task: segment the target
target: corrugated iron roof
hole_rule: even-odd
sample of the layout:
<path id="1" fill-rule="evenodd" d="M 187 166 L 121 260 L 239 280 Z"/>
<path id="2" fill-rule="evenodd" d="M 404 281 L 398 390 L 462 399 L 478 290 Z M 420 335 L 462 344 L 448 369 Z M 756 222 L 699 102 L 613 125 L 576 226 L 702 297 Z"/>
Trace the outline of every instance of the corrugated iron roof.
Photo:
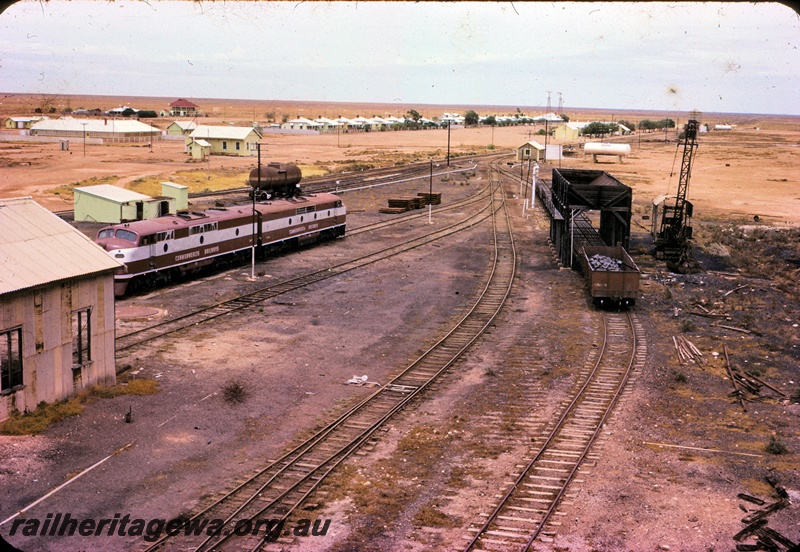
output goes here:
<path id="1" fill-rule="evenodd" d="M 177 120 L 172 123 L 168 126 L 177 125 L 180 129 L 185 130 L 195 129 L 198 125 L 193 121 Z"/>
<path id="2" fill-rule="evenodd" d="M 517 147 L 517 150 L 526 146 L 531 146 L 536 149 L 540 151 L 544 150 L 545 146 L 542 145 L 535 141 L 528 141 Z"/>
<path id="3" fill-rule="evenodd" d="M 74 188 L 74 190 L 120 203 L 125 203 L 133 201 L 139 201 L 152 199 L 149 196 L 113 185 L 105 184 Z"/>
<path id="4" fill-rule="evenodd" d="M 107 119 L 77 119 L 70 117 L 66 117 L 59 119 L 45 119 L 34 124 L 30 129 L 35 130 L 83 132 L 85 128 L 86 133 L 131 133 L 154 134 L 160 135 L 162 131 L 158 128 L 135 120 L 105 118 Z"/>
<path id="5" fill-rule="evenodd" d="M 200 107 L 192 102 L 182 98 L 177 100 L 170 103 L 170 107 Z"/>
<path id="6" fill-rule="evenodd" d="M 255 132 L 260 139 L 261 135 L 257 130 L 252 127 L 220 126 L 212 126 L 200 125 L 189 135 L 193 138 L 210 139 L 225 139 L 244 140 L 249 136 L 251 132 Z"/>
<path id="7" fill-rule="evenodd" d="M 90 239 L 72 226 L 36 203 L 29 197 L 22 198 L 0 199 L 0 295 L 7 293 L 62 280 L 115 269 L 123 265 Z"/>

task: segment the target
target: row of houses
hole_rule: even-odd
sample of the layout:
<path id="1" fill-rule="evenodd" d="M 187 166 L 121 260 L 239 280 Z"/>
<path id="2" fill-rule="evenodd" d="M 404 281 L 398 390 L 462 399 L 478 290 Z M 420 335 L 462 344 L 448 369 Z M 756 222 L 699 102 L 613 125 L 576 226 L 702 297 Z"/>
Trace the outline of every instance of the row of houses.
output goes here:
<path id="1" fill-rule="evenodd" d="M 347 131 L 380 131 L 412 124 L 424 127 L 438 127 L 442 124 L 423 117 L 416 121 L 409 118 L 400 118 L 392 116 L 367 118 L 360 116 L 350 119 L 341 116 L 335 119 L 330 119 L 322 117 L 313 120 L 301 117 L 289 120 L 279 125 L 270 125 L 266 128 L 279 128 L 283 130 L 310 130 L 320 132 Z"/>
<path id="2" fill-rule="evenodd" d="M 567 141 L 573 141 L 578 139 L 581 135 L 581 131 L 593 122 L 568 122 L 553 129 L 553 136 L 557 139 Z M 614 134 L 621 135 L 631 134 L 632 130 L 627 127 L 618 123 L 614 123 L 620 129 Z M 612 124 L 611 122 L 601 122 L 605 124 Z"/>
<path id="3" fill-rule="evenodd" d="M 41 118 L 24 131 L 31 136 L 69 141 L 70 139 L 109 142 L 149 142 L 160 141 L 164 136 L 177 137 L 185 140 L 186 152 L 196 159 L 210 154 L 242 156 L 256 155 L 258 144 L 263 135 L 256 127 L 216 126 L 198 125 L 192 121 L 176 121 L 169 125 L 165 131 L 137 120 L 108 118 L 98 119 L 77 119 L 70 116 L 57 119 Z"/>

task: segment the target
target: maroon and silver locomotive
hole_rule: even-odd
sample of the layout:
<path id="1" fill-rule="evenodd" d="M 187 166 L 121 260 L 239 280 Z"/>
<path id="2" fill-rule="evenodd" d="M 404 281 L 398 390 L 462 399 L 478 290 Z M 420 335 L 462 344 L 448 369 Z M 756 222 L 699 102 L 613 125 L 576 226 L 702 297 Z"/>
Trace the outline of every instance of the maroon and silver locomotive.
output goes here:
<path id="1" fill-rule="evenodd" d="M 254 245 L 260 253 L 277 247 L 290 246 L 344 236 L 346 221 L 346 209 L 339 197 L 329 192 L 305 195 L 299 194 L 258 203 L 227 208 L 210 209 L 202 212 L 182 212 L 153 219 L 113 225 L 101 228 L 95 240 L 116 258 L 125 263 L 126 268 L 115 275 L 115 295 L 120 296 L 125 294 L 132 282 L 148 286 L 168 282 L 178 275 L 240 255 L 245 256 Z"/>

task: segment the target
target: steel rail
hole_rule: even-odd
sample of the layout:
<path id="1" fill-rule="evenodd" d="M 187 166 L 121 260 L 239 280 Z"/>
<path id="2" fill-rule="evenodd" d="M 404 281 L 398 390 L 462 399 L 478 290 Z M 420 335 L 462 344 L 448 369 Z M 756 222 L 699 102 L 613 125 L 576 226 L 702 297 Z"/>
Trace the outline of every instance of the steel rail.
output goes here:
<path id="1" fill-rule="evenodd" d="M 240 296 L 202 308 L 184 315 L 118 336 L 116 340 L 116 351 L 122 351 L 144 342 L 187 328 L 251 306 L 277 296 L 379 261 L 414 249 L 472 227 L 492 214 L 487 215 L 483 212 L 489 209 L 488 205 L 476 213 L 452 225 L 353 259 L 274 284 Z"/>
<path id="2" fill-rule="evenodd" d="M 347 226 L 346 237 L 376 230 L 394 225 L 412 221 L 417 219 L 429 217 L 427 212 L 409 212 L 405 214 L 396 215 L 389 219 L 356 227 Z M 432 211 L 439 214 L 468 206 L 481 200 L 485 194 L 489 191 L 489 183 L 476 193 L 466 198 L 436 208 Z"/>
<path id="3" fill-rule="evenodd" d="M 485 331 L 497 316 L 510 293 L 516 268 L 516 258 L 505 201 L 501 201 L 507 231 L 501 235 L 509 237 L 510 261 L 503 258 L 503 249 L 500 244 L 496 216 L 492 218 L 492 225 L 495 254 L 490 275 L 479 299 L 472 308 L 451 331 L 384 387 L 382 391 L 400 388 L 404 389 L 415 388 L 409 392 L 369 428 L 360 435 L 356 442 L 342 449 L 343 454 L 330 457 L 333 461 L 321 477 L 308 489 L 302 494 L 279 521 L 284 522 L 308 497 L 321 484 L 322 480 L 365 442 L 394 415 L 425 390 L 453 365 L 464 353 Z M 403 384 L 404 378 L 415 380 L 414 371 L 424 373 L 425 382 L 418 386 Z M 267 535 L 251 550 L 256 551 L 268 541 Z M 500 267 L 509 269 L 511 274 L 498 276 Z M 253 517 L 262 516 L 272 505 L 263 508 Z M 275 503 L 289 494 L 287 490 L 282 496 L 275 499 Z M 465 329 L 469 335 L 466 339 L 463 334 Z M 446 352 L 444 361 L 441 357 L 442 352 Z M 496 287 L 500 287 L 500 296 L 496 295 L 498 291 Z M 493 212 L 497 213 L 498 209 L 493 207 Z M 507 285 L 497 285 L 498 281 Z M 477 318 L 478 328 L 474 326 Z M 447 341 L 454 341 L 453 346 Z"/>
<path id="4" fill-rule="evenodd" d="M 268 480 L 260 483 L 245 502 L 226 514 L 226 525 L 242 513 L 257 497 L 263 499 L 262 495 L 269 486 L 274 484 L 282 474 L 296 468 L 299 462 L 302 466 L 315 465 L 314 469 L 304 475 L 257 512 L 248 514 L 248 519 L 256 519 L 294 493 L 293 503 L 278 509 L 282 524 L 334 469 L 373 435 L 376 430 L 432 384 L 482 335 L 498 314 L 510 292 L 516 269 L 516 258 L 507 210 L 501 196 L 500 207 L 492 207 L 493 214 L 502 208 L 504 221 L 502 232 L 497 229 L 497 216 L 492 217 L 495 254 L 491 271 L 479 298 L 470 310 L 448 333 L 390 381 L 321 430 L 306 442 L 298 446 L 192 518 L 204 515 L 243 490 L 263 475 Z M 343 445 L 333 447 L 324 459 L 308 459 L 313 450 L 347 426 L 348 421 L 357 428 L 356 433 L 343 440 Z M 232 538 L 243 537 L 230 531 L 218 541 L 211 542 L 217 535 L 203 541 L 195 550 L 211 550 Z M 354 417 L 365 413 L 372 423 L 358 422 Z M 151 546 L 148 550 L 158 550 L 167 538 Z M 267 540 L 268 534 L 256 544 L 254 549 L 258 549 Z M 268 471 L 277 467 L 279 471 L 268 476 Z M 369 408 L 378 409 L 377 413 L 368 412 Z"/>
<path id="5" fill-rule="evenodd" d="M 380 178 L 382 173 L 394 171 L 395 173 L 404 171 L 414 173 L 429 170 L 429 163 L 421 162 L 400 166 L 372 169 L 364 171 L 341 173 L 308 179 L 302 189 L 308 193 L 325 192 L 335 192 L 339 187 L 341 192 L 351 190 L 346 186 L 342 187 L 338 182 L 368 178 Z M 241 194 L 247 194 L 252 188 L 248 186 L 207 192 L 194 192 L 189 194 L 189 199 L 194 199 Z M 508 156 L 508 153 L 491 153 L 451 158 L 451 164 L 458 164 L 466 162 L 478 163 L 500 156 Z M 72 220 L 74 216 L 74 209 L 67 209 L 52 212 L 64 220 Z"/>
<path id="6" fill-rule="evenodd" d="M 544 455 L 548 453 L 553 442 L 560 436 L 568 421 L 585 399 L 586 392 L 593 383 L 602 365 L 607 359 L 605 354 L 609 343 L 608 332 L 608 314 L 603 314 L 603 341 L 596 362 L 583 383 L 548 434 L 536 455 L 529 461 L 510 487 L 502 496 L 496 506 L 464 549 L 465 552 L 473 551 L 476 546 L 488 533 L 490 528 L 496 521 Z M 637 346 L 635 320 L 631 313 L 626 314 L 631 337 L 630 356 L 623 375 L 609 398 L 602 415 L 593 432 L 586 441 L 581 452 L 567 475 L 559 479 L 563 479 L 553 497 L 548 508 L 542 515 L 535 528 L 528 538 L 522 550 L 527 551 L 541 532 L 559 504 L 566 490 L 589 453 L 608 417 L 614 409 L 634 367 L 635 360 L 639 352 Z"/>

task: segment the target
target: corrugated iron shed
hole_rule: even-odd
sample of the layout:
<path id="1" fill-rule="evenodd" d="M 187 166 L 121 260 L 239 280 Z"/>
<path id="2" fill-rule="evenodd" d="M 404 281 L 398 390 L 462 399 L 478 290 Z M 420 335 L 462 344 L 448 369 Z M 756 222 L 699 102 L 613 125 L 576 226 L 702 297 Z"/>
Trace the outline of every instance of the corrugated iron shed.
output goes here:
<path id="1" fill-rule="evenodd" d="M 126 134 L 135 133 L 147 135 L 161 135 L 161 129 L 136 120 L 120 119 L 77 119 L 70 117 L 65 117 L 60 119 L 45 119 L 36 123 L 31 127 L 31 131 L 60 132 L 75 132 L 91 134 Z"/>
<path id="2" fill-rule="evenodd" d="M 28 288 L 71 278 L 112 270 L 124 266 L 86 236 L 52 213 L 36 203 L 29 196 L 24 198 L 0 199 L 0 295 Z"/>

